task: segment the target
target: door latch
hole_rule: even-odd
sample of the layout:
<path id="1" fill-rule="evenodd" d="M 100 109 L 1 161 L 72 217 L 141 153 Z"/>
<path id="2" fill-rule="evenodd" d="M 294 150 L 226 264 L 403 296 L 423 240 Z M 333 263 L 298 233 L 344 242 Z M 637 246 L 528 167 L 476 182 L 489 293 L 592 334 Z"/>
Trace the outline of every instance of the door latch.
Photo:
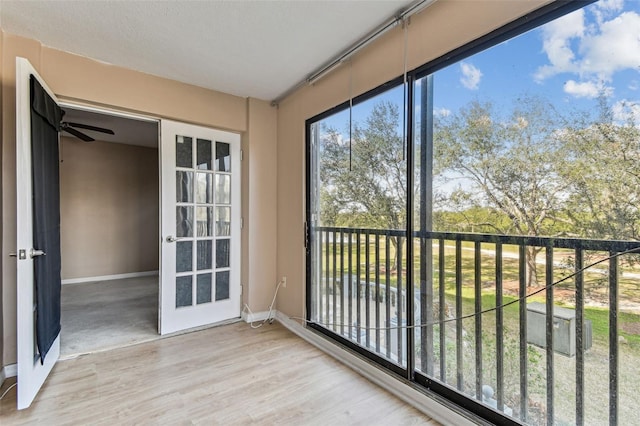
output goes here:
<path id="1" fill-rule="evenodd" d="M 18 250 L 18 253 L 10 253 L 9 256 L 12 257 L 16 257 L 20 260 L 26 260 L 27 258 L 26 251 L 25 249 L 22 249 Z"/>

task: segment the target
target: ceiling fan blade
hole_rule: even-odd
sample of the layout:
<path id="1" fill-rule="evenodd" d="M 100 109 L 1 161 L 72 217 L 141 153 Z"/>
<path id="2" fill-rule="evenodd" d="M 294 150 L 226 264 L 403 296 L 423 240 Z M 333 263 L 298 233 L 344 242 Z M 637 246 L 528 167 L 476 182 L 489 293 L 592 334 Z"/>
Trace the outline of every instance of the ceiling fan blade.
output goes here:
<path id="1" fill-rule="evenodd" d="M 95 141 L 95 139 L 77 130 L 67 126 L 64 126 L 60 129 L 69 133 L 86 142 L 90 142 Z"/>
<path id="2" fill-rule="evenodd" d="M 69 126 L 75 127 L 88 130 L 104 133 L 114 135 L 114 134 L 113 130 L 94 126 L 79 123 L 67 122 L 66 124 Z"/>

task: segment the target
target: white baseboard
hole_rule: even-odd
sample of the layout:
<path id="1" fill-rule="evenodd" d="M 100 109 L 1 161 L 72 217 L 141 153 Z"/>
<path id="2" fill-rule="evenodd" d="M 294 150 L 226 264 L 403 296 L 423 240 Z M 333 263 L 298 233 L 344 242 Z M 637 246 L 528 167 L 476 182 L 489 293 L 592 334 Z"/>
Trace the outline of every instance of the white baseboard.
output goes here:
<path id="1" fill-rule="evenodd" d="M 317 334 L 309 330 L 298 322 L 278 311 L 275 317 L 284 327 L 324 352 L 333 357 L 374 383 L 443 425 L 477 425 L 478 418 L 473 420 L 473 414 L 467 417 L 445 405 L 434 396 L 429 396 L 428 391 L 422 392 L 384 372 L 381 368 Z"/>
<path id="2" fill-rule="evenodd" d="M 64 285 L 67 284 L 73 284 L 103 281 L 116 280 L 121 279 L 141 277 L 159 275 L 159 271 L 157 270 L 155 271 L 149 271 L 129 273 L 110 275 L 88 277 L 67 279 L 63 279 L 61 283 Z"/>
<path id="3" fill-rule="evenodd" d="M 269 318 L 269 311 L 258 312 L 254 313 L 250 313 L 245 310 L 243 310 L 241 314 L 241 317 L 245 322 L 250 323 L 261 321 L 263 321 Z M 271 315 L 274 316 L 274 312 L 272 312 Z"/>
<path id="4" fill-rule="evenodd" d="M 12 377 L 16 377 L 17 375 L 17 364 L 13 363 L 15 364 L 9 364 L 4 366 L 4 368 L 0 369 L 0 384 L 6 379 Z"/>

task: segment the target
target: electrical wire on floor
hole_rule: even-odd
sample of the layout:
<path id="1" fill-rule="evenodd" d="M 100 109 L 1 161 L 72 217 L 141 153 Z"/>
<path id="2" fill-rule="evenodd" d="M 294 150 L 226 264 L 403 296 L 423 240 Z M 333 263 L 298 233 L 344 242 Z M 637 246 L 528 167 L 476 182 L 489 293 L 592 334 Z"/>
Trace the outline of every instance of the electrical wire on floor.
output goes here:
<path id="1" fill-rule="evenodd" d="M 17 382 L 9 386 L 0 397 L 0 400 L 4 399 L 4 398 L 8 393 L 11 389 L 17 386 Z"/>
<path id="2" fill-rule="evenodd" d="M 566 281 L 599 264 L 623 255 L 635 253 L 640 255 L 640 247 L 639 247 L 616 253 L 592 263 L 548 285 L 521 297 L 500 305 L 480 311 L 458 317 L 449 318 L 442 320 L 428 322 L 423 324 L 403 325 L 384 327 L 364 327 L 360 325 L 321 322 L 309 320 L 301 317 L 292 316 L 287 318 L 300 321 L 306 324 L 311 323 L 327 327 L 335 327 L 354 328 L 367 331 L 372 330 L 378 330 L 382 331 L 386 330 L 403 329 L 418 329 L 471 318 L 487 313 L 493 312 L 511 305 L 525 301 L 530 297 L 552 288 Z"/>
<path id="3" fill-rule="evenodd" d="M 270 322 L 268 323 L 272 324 L 275 318 L 272 318 L 272 314 L 275 303 L 280 286 L 283 284 L 282 278 L 278 283 L 276 287 L 272 301 L 270 305 L 267 317 L 261 321 L 251 321 L 250 324 L 251 328 L 256 329 L 262 327 L 265 323 Z M 243 312 L 247 311 L 249 314 L 249 318 L 253 318 L 254 314 L 246 303 L 244 305 Z"/>

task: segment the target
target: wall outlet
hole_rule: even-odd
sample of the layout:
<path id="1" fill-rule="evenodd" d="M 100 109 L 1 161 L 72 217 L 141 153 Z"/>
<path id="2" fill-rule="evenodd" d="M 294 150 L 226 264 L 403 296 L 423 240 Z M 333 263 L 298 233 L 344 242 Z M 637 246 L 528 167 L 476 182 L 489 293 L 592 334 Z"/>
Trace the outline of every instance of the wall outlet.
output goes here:
<path id="1" fill-rule="evenodd" d="M 282 287 L 285 287 L 286 289 L 287 283 L 287 277 L 285 276 L 283 276 L 281 281 L 282 285 Z"/>

